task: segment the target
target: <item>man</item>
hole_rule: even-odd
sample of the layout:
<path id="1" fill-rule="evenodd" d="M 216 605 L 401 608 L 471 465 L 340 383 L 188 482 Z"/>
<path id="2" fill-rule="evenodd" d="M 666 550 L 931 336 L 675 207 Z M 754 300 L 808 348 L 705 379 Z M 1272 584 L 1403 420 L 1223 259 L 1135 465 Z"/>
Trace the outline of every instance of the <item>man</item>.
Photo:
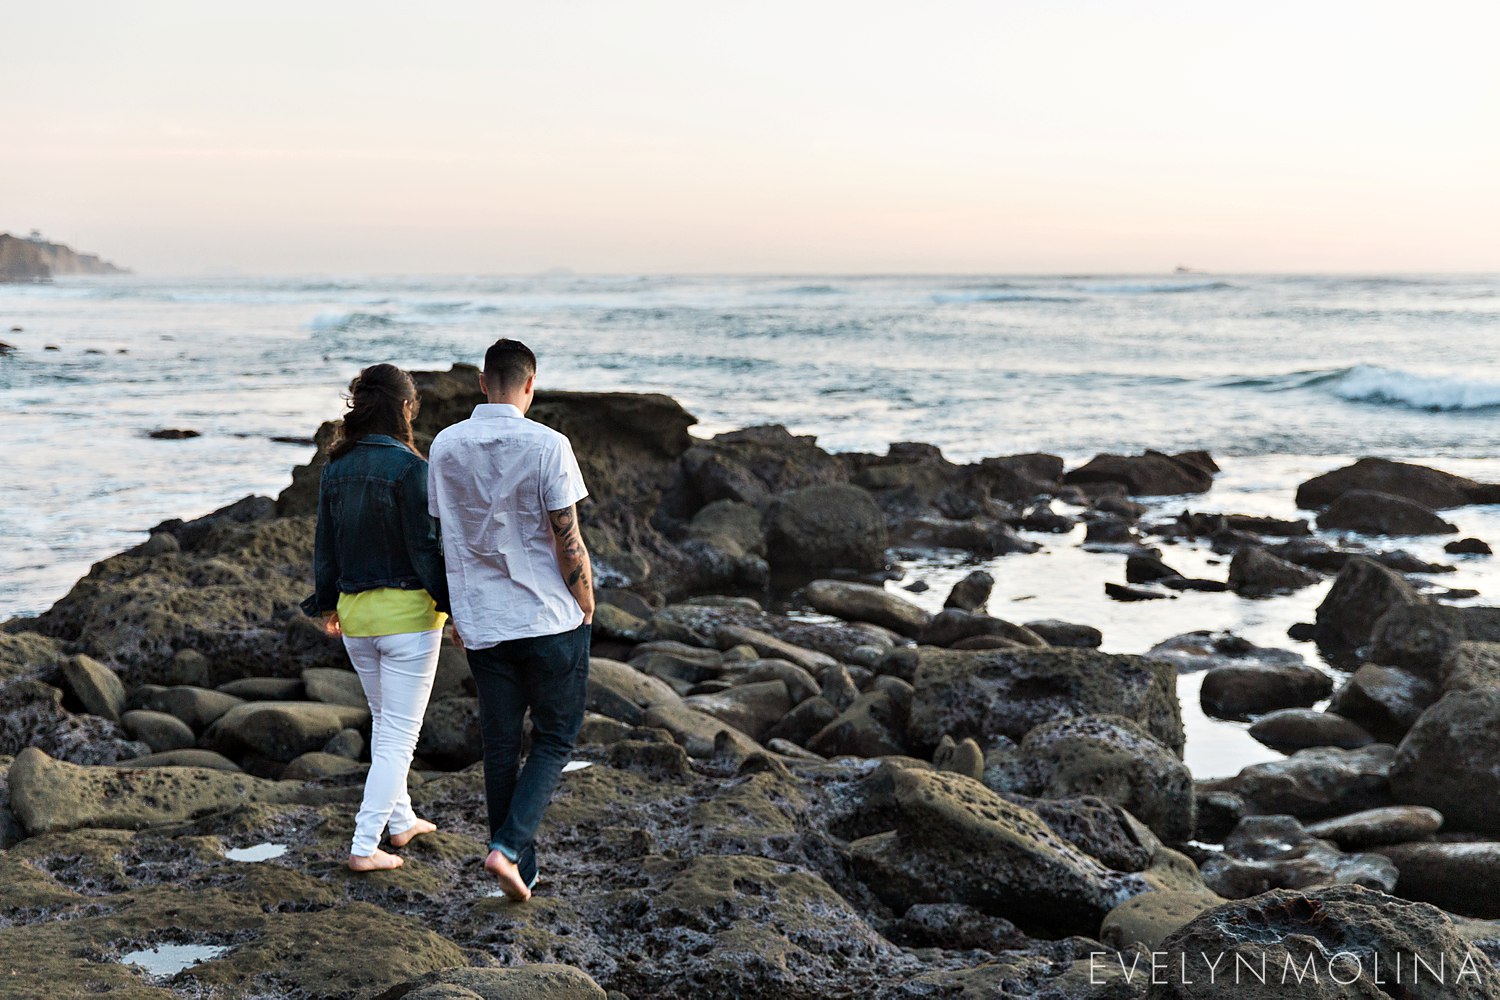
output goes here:
<path id="1" fill-rule="evenodd" d="M 524 416 L 533 402 L 536 365 L 534 353 L 517 340 L 501 339 L 488 349 L 479 385 L 488 402 L 477 405 L 471 417 L 441 431 L 430 448 L 430 510 L 441 523 L 455 630 L 465 648 L 478 691 L 490 840 L 486 866 L 509 898 L 527 900 L 537 877 L 533 839 L 545 809 L 571 753 L 584 711 L 594 599 L 591 565 L 580 531 L 575 505 L 588 495 L 568 438 Z M 525 715 L 529 709 L 532 723 L 531 749 L 524 766 L 519 768 Z"/>

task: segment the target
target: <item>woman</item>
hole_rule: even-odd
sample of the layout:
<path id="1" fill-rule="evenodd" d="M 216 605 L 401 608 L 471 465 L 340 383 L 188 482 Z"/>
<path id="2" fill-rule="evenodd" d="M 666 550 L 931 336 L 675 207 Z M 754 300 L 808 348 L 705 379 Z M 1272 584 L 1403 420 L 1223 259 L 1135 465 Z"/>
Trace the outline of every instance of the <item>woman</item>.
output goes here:
<path id="1" fill-rule="evenodd" d="M 321 478 L 315 549 L 316 593 L 305 608 L 324 617 L 328 634 L 341 636 L 369 702 L 372 717 L 371 762 L 348 861 L 349 869 L 362 872 L 397 868 L 403 860 L 378 848 L 381 834 L 389 825 L 391 846 L 400 848 L 417 835 L 436 831 L 435 825 L 414 815 L 407 787 L 407 776 L 435 676 L 442 631 L 448 612 L 448 591 L 437 525 L 428 510 L 427 463 L 414 446 L 412 423 L 420 402 L 411 376 L 391 364 L 368 367 L 350 383 L 347 413 L 339 425 Z"/>

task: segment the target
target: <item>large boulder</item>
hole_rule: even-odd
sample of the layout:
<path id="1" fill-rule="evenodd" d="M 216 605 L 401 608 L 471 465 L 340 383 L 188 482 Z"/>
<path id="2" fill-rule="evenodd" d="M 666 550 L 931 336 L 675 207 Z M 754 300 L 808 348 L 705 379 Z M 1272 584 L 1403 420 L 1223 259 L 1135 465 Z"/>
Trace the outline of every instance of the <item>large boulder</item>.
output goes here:
<path id="1" fill-rule="evenodd" d="M 778 678 L 748 683 L 710 694 L 695 695 L 682 700 L 684 705 L 712 716 L 757 740 L 766 739 L 766 733 L 791 710 L 793 703 L 786 683 Z"/>
<path id="2" fill-rule="evenodd" d="M 1049 798 L 1092 795 L 1124 807 L 1167 842 L 1184 842 L 1192 838 L 1196 824 L 1193 779 L 1183 761 L 1135 723 L 1118 715 L 1080 716 L 1035 726 L 1014 750 L 995 751 L 989 759 L 984 783 L 999 791 Z"/>
<path id="3" fill-rule="evenodd" d="M 88 656 L 69 657 L 62 665 L 62 674 L 69 687 L 89 713 L 112 721 L 119 721 L 126 705 L 126 690 L 118 677 L 111 669 Z"/>
<path id="4" fill-rule="evenodd" d="M 1206 714 L 1220 719 L 1246 719 L 1250 716 L 1286 708 L 1309 707 L 1333 691 L 1333 680 L 1328 674 L 1304 663 L 1275 663 L 1244 662 L 1221 665 L 1209 669 L 1204 676 L 1200 690 L 1200 702 Z"/>
<path id="5" fill-rule="evenodd" d="M 286 803 L 298 801 L 300 785 L 293 782 L 274 782 L 215 769 L 188 767 L 133 769 L 85 767 L 54 760 L 35 748 L 27 748 L 16 759 L 8 774 L 12 810 L 30 835 L 82 828 L 136 829 L 179 823 L 213 812 L 251 803 Z"/>
<path id="6" fill-rule="evenodd" d="M 1129 494 L 1138 496 L 1173 495 L 1208 492 L 1218 468 L 1206 452 L 1189 452 L 1173 455 L 1149 450 L 1142 455 L 1130 456 L 1103 454 L 1097 456 L 1084 465 L 1067 473 L 1064 477 L 1065 483 L 1077 485 L 1105 483 L 1123 484 Z"/>
<path id="7" fill-rule="evenodd" d="M 1500 607 L 1455 607 L 1431 603 L 1403 604 L 1393 607 L 1376 622 L 1371 637 L 1370 658 L 1375 662 L 1402 667 L 1437 681 L 1442 680 L 1446 663 L 1463 641 L 1500 641 Z"/>
<path id="8" fill-rule="evenodd" d="M 1500 488 L 1418 465 L 1368 457 L 1360 459 L 1352 465 L 1328 472 L 1303 483 L 1297 490 L 1296 503 L 1302 509 L 1324 508 L 1351 491 L 1375 491 L 1403 498 L 1433 509 L 1443 509 L 1474 503 L 1500 503 Z"/>
<path id="9" fill-rule="evenodd" d="M 1405 898 L 1431 903 L 1448 911 L 1472 917 L 1492 920 L 1500 918 L 1500 841 L 1447 843 L 1429 842 L 1398 843 L 1374 848 L 1391 860 L 1400 873 L 1394 891 Z"/>
<path id="10" fill-rule="evenodd" d="M 682 478 L 689 494 L 683 501 L 696 508 L 713 502 L 725 500 L 764 507 L 774 495 L 809 486 L 841 483 L 847 480 L 847 473 L 839 460 L 816 445 L 816 439 L 809 435 L 793 435 L 782 425 L 764 425 L 720 434 L 709 440 L 696 442 L 681 455 Z"/>
<path id="11" fill-rule="evenodd" d="M 1184 738 L 1174 670 L 1169 663 L 1140 656 L 1103 653 L 1087 649 L 943 650 L 924 647 L 916 675 L 908 736 L 919 747 L 934 748 L 946 734 L 958 739 L 972 737 L 988 747 L 1001 735 L 1018 741 L 1037 725 L 1053 720 L 1086 715 L 1113 714 L 1128 718 L 1173 752 L 1181 754 Z"/>
<path id="12" fill-rule="evenodd" d="M 418 756 L 438 767 L 458 769 L 471 765 L 483 758 L 483 740 L 480 726 L 478 698 L 461 695 L 429 700 L 415 751 Z"/>
<path id="13" fill-rule="evenodd" d="M 851 846 L 856 870 L 886 904 L 898 912 L 918 903 L 956 902 L 1022 922 L 1026 929 L 1060 933 L 1094 934 L 1107 911 L 1151 886 L 1142 875 L 1114 871 L 1061 839 L 1034 812 L 1010 802 L 971 779 L 954 774 L 886 765 L 868 779 L 866 808 L 894 828 L 856 840 Z"/>
<path id="14" fill-rule="evenodd" d="M 1364 557 L 1354 557 L 1346 563 L 1316 613 L 1316 635 L 1319 642 L 1328 646 L 1352 648 L 1362 646 L 1369 641 L 1376 622 L 1384 615 L 1396 608 L 1428 603 L 1399 573 Z"/>
<path id="15" fill-rule="evenodd" d="M 1240 899 L 1274 889 L 1299 888 L 1331 884 L 1355 884 L 1390 892 L 1398 877 L 1395 866 L 1380 854 L 1347 854 L 1331 841 L 1323 840 L 1307 832 L 1295 818 L 1283 815 L 1245 816 L 1225 840 L 1221 852 L 1211 855 L 1200 867 L 1206 886 L 1225 898 Z"/>
<path id="16" fill-rule="evenodd" d="M 769 561 L 773 567 L 800 570 L 839 568 L 871 571 L 884 566 L 887 541 L 884 517 L 868 493 L 847 483 L 804 487 L 779 497 L 769 515 L 767 539 Z"/>
<path id="17" fill-rule="evenodd" d="M 1356 722 L 1382 742 L 1397 744 L 1426 708 L 1436 700 L 1439 692 L 1431 681 L 1399 668 L 1367 663 L 1360 666 L 1333 695 L 1328 709 Z"/>
<path id="18" fill-rule="evenodd" d="M 865 622 L 883 626 L 908 636 L 917 636 L 932 618 L 932 614 L 885 588 L 861 583 L 830 580 L 817 580 L 808 584 L 804 590 L 807 600 L 816 610 L 848 621 Z"/>
<path id="19" fill-rule="evenodd" d="M 1412 500 L 1374 491 L 1354 490 L 1341 494 L 1318 518 L 1318 526 L 1324 530 L 1346 530 L 1365 534 L 1398 536 L 1451 534 L 1457 531 L 1455 526 L 1445 521 L 1429 508 Z"/>
<path id="20" fill-rule="evenodd" d="M 646 656 L 630 665 L 603 657 L 590 657 L 586 708 L 590 710 L 638 726 L 643 720 L 645 710 L 657 704 L 678 704 L 682 699 L 667 681 L 637 668 L 634 663 L 649 667 L 653 661 L 669 666 L 679 662 L 666 652 Z"/>
<path id="21" fill-rule="evenodd" d="M 1449 826 L 1500 836 L 1500 752 L 1500 688 L 1450 692 L 1423 713 L 1400 744 L 1390 771 L 1391 790 L 1398 802 L 1430 806 L 1442 812 Z"/>
<path id="22" fill-rule="evenodd" d="M 1143 972 L 1138 981 L 1148 984 L 1144 1000 L 1219 1000 L 1227 996 L 1248 1000 L 1295 997 L 1299 1000 L 1487 1000 L 1500 995 L 1500 972 L 1483 952 L 1469 944 L 1446 913 L 1431 905 L 1403 900 L 1360 886 L 1342 885 L 1273 891 L 1206 910 L 1164 941 L 1155 959 L 1158 973 Z"/>
<path id="23" fill-rule="evenodd" d="M 1289 708 L 1271 712 L 1259 717 L 1248 728 L 1249 735 L 1270 748 L 1286 753 L 1314 747 L 1337 747 L 1343 749 L 1355 749 L 1375 742 L 1375 737 L 1351 720 L 1331 711 L 1319 711 L 1307 708 Z"/>
<path id="24" fill-rule="evenodd" d="M 1245 546 L 1237 549 L 1231 561 L 1228 576 L 1229 588 L 1243 597 L 1263 597 L 1293 592 L 1315 584 L 1322 579 L 1319 575 L 1271 554 L 1259 546 Z"/>

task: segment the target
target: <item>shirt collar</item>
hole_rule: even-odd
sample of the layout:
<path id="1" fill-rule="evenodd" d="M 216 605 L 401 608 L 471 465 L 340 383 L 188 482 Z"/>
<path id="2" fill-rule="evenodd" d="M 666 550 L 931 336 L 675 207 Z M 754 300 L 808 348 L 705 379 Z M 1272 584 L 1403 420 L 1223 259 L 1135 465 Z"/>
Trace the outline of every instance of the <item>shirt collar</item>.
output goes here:
<path id="1" fill-rule="evenodd" d="M 370 445 L 392 447 L 406 449 L 406 445 L 387 435 L 375 433 L 364 435 L 357 443 L 360 445 Z"/>
<path id="2" fill-rule="evenodd" d="M 522 418 L 523 414 L 519 408 L 512 404 L 504 403 L 480 403 L 475 406 L 473 417 L 479 419 L 506 418 Z"/>

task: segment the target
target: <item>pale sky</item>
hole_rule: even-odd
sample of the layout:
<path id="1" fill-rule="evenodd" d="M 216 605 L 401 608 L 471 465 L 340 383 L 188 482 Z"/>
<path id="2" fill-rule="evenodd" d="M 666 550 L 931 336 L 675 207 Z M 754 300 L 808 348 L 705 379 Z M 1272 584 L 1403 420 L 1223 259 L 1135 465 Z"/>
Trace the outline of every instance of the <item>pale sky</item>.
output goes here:
<path id="1" fill-rule="evenodd" d="M 146 273 L 522 273 L 560 266 L 583 272 L 1161 272 L 1180 263 L 1215 271 L 1500 271 L 1500 6 L 1492 2 L 1131 2 L 1120 0 L 727 3 L 704 0 L 386 3 L 109 1 L 7 4 L 0 30 L 0 229 L 43 232 Z"/>

